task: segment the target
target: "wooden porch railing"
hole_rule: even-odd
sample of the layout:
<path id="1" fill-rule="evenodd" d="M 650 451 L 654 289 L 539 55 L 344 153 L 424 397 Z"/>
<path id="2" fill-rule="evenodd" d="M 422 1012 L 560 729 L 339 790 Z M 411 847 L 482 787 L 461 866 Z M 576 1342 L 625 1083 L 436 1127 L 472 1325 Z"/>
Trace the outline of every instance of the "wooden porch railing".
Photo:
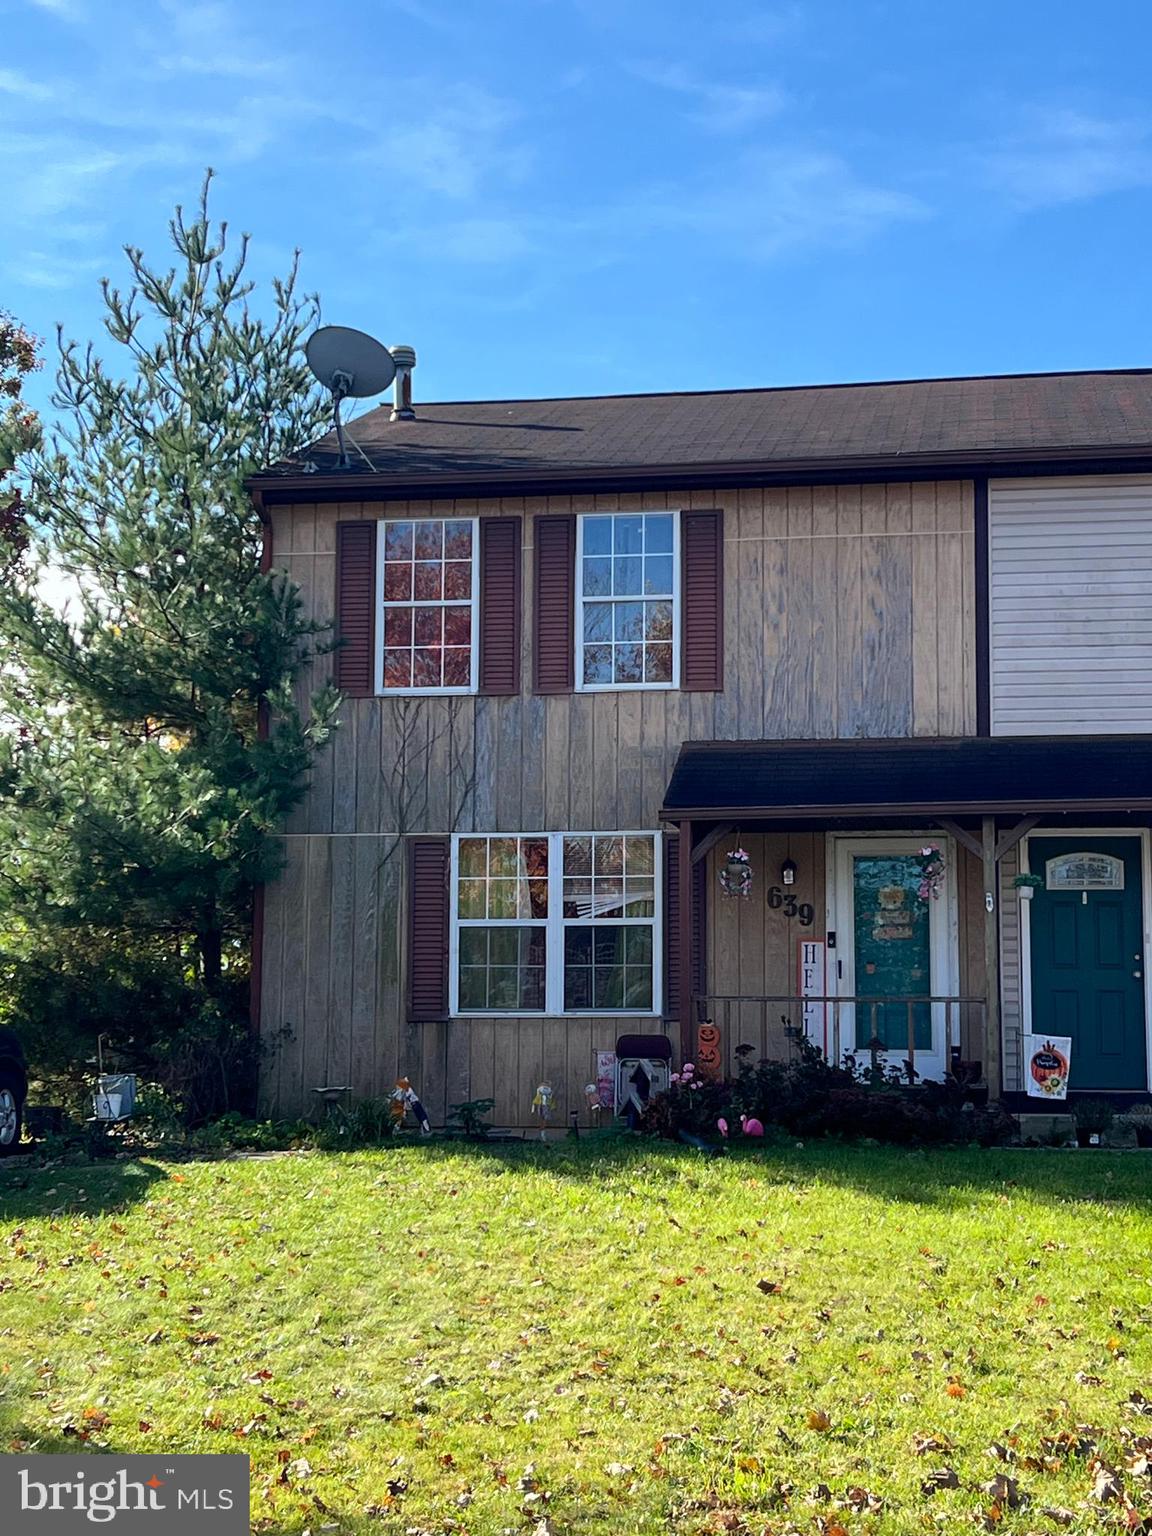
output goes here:
<path id="1" fill-rule="evenodd" d="M 755 1047 L 757 1059 L 786 1060 L 797 1053 L 800 1039 L 808 1038 L 832 1065 L 844 1062 L 844 1011 L 853 1010 L 852 1053 L 858 1060 L 870 1053 L 901 1056 L 910 1080 L 916 1080 L 916 1028 L 925 1008 L 930 1008 L 933 1033 L 942 1021 L 944 1065 L 964 1056 L 963 1041 L 984 1042 L 987 1001 L 982 997 L 931 994 L 878 997 L 873 996 L 700 994 L 693 997 L 693 1015 L 698 1023 L 710 1021 L 720 1026 L 723 1059 L 730 1064 L 734 1047 L 745 1044 Z M 904 1010 L 906 1026 L 898 1046 L 891 1038 L 891 1028 L 884 1029 L 887 1039 L 880 1043 L 878 1030 L 890 1020 L 892 1009 Z"/>

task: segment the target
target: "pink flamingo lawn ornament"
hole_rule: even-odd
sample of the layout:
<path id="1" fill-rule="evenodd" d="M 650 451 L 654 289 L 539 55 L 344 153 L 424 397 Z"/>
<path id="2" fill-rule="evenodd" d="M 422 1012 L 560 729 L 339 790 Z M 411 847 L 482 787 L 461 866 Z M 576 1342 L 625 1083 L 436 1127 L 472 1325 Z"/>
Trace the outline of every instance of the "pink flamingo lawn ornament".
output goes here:
<path id="1" fill-rule="evenodd" d="M 723 1139 L 728 1139 L 729 1130 L 728 1121 L 722 1117 L 717 1120 L 717 1126 Z"/>
<path id="2" fill-rule="evenodd" d="M 759 1119 L 746 1117 L 746 1115 L 741 1115 L 741 1125 L 744 1135 L 751 1137 L 764 1137 L 764 1128 L 762 1123 Z"/>

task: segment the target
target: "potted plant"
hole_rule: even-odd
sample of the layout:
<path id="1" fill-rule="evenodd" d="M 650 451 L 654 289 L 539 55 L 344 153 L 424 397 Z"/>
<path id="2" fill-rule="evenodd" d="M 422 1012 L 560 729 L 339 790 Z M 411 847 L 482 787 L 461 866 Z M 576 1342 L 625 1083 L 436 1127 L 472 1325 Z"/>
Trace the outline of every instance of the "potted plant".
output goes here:
<path id="1" fill-rule="evenodd" d="M 1133 1106 L 1119 1120 L 1134 1134 L 1137 1147 L 1152 1148 L 1152 1105 L 1141 1104 Z"/>
<path id="2" fill-rule="evenodd" d="M 1111 1105 L 1103 1100 L 1089 1098 L 1075 1103 L 1072 1109 L 1072 1115 L 1075 1126 L 1077 1142 L 1080 1147 L 1099 1147 L 1103 1145 L 1105 1136 L 1113 1121 L 1114 1113 Z"/>
<path id="3" fill-rule="evenodd" d="M 1012 883 L 1021 900 L 1031 900 L 1036 889 L 1042 887 L 1044 882 L 1040 876 L 1029 873 L 1023 873 L 1016 876 Z"/>

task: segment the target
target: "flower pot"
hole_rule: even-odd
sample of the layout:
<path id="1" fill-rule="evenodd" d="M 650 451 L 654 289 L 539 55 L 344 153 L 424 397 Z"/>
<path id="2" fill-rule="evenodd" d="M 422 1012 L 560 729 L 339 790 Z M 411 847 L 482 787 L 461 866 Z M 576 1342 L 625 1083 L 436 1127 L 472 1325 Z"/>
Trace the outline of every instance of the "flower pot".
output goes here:
<path id="1" fill-rule="evenodd" d="M 1031 886 L 1023 886 L 1017 888 L 1019 897 L 1022 900 L 1029 901 L 1033 899 L 1035 888 Z"/>

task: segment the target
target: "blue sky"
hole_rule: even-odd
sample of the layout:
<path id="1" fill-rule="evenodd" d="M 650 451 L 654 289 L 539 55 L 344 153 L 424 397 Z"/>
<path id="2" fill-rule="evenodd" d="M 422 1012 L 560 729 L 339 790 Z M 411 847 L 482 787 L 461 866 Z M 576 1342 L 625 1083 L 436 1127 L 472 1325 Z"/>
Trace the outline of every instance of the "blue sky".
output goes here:
<path id="1" fill-rule="evenodd" d="M 417 400 L 636 391 L 1151 363 L 1149 265 L 1152 231 L 1152 8 L 1140 3 L 973 0 L 961 7 L 914 0 L 711 0 L 327 0 L 0 0 L 1 304 L 50 337 L 57 319 L 79 339 L 99 335 L 99 277 L 122 277 L 125 241 L 163 259 L 166 219 L 175 201 L 193 202 L 204 165 L 216 167 L 215 211 L 253 234 L 256 275 L 283 269 L 296 245 L 328 319 L 417 347 Z"/>

